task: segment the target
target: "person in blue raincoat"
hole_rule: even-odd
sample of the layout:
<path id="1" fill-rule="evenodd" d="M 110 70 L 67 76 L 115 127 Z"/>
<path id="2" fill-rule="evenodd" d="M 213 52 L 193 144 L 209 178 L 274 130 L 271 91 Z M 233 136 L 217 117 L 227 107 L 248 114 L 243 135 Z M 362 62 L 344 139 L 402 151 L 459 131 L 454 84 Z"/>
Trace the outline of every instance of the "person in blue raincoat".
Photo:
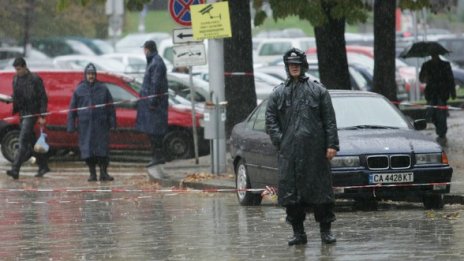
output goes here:
<path id="1" fill-rule="evenodd" d="M 107 173 L 107 169 L 109 162 L 109 152 L 110 128 L 116 129 L 116 115 L 111 94 L 105 85 L 97 80 L 96 68 L 91 62 L 85 67 L 84 74 L 84 80 L 79 83 L 73 94 L 69 109 L 67 125 L 67 129 L 70 133 L 78 129 L 79 135 L 79 146 L 81 158 L 84 159 L 89 168 L 90 176 L 88 181 L 97 181 L 96 166 L 98 164 L 100 171 L 100 181 L 111 181 L 115 179 Z M 78 108 L 87 107 L 101 104 L 107 104 L 105 106 L 80 110 L 75 110 Z"/>
<path id="2" fill-rule="evenodd" d="M 165 163 L 163 140 L 168 128 L 168 98 L 167 94 L 168 90 L 167 71 L 163 60 L 158 54 L 155 41 L 150 40 L 145 42 L 143 46 L 147 61 L 147 65 L 140 94 L 141 99 L 137 102 L 137 107 L 136 130 L 148 134 L 151 143 L 152 159 L 147 165 L 147 167 Z M 148 96 L 154 96 L 149 98 L 144 98 Z"/>

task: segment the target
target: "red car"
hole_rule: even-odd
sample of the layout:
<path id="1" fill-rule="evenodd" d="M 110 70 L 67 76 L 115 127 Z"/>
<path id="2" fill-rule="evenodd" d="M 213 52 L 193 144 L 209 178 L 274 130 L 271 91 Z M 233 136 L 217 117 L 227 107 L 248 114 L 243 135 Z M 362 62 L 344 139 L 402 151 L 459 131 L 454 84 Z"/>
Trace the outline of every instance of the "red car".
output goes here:
<path id="1" fill-rule="evenodd" d="M 83 71 L 48 71 L 35 71 L 43 80 L 48 98 L 48 111 L 52 113 L 47 117 L 46 131 L 48 143 L 54 152 L 61 149 L 78 151 L 78 138 L 77 133 L 68 133 L 66 130 L 67 112 L 73 92 L 83 77 Z M 104 72 L 98 72 L 97 79 L 106 84 L 113 97 L 114 102 L 127 101 L 116 105 L 117 129 L 111 131 L 110 150 L 142 150 L 149 151 L 149 141 L 146 135 L 135 130 L 136 110 L 136 104 L 135 100 L 139 97 L 138 92 L 142 84 L 131 78 L 121 75 Z M 191 110 L 186 106 L 175 105 L 172 101 L 173 97 L 170 97 L 170 102 L 168 118 L 169 130 L 164 140 L 167 159 L 193 158 L 194 152 Z M 3 155 L 7 160 L 12 161 L 18 146 L 19 126 L 19 117 L 11 118 L 12 104 L 0 103 L 0 130 L 1 150 Z M 12 81 L 15 71 L 2 71 L 0 75 L 0 94 L 12 95 Z M 198 142 L 200 155 L 209 153 L 209 142 L 203 138 L 203 128 L 199 125 L 203 117 L 202 113 L 197 113 Z"/>

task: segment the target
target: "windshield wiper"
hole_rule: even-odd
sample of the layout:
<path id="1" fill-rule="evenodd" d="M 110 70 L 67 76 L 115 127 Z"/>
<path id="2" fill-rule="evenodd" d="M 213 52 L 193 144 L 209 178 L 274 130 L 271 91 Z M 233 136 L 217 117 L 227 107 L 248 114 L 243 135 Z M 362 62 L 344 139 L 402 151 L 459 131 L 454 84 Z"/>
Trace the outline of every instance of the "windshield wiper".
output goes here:
<path id="1" fill-rule="evenodd" d="M 352 126 L 340 128 L 338 129 L 348 130 L 365 129 L 400 129 L 397 127 L 390 126 L 376 125 L 355 125 L 357 126 Z"/>

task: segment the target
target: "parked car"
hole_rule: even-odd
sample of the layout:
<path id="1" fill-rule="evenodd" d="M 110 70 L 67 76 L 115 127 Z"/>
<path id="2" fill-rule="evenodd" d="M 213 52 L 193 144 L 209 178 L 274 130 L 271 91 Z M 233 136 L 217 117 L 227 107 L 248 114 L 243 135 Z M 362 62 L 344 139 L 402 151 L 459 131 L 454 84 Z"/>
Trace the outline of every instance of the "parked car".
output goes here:
<path id="1" fill-rule="evenodd" d="M 133 73 L 132 68 L 126 66 L 122 63 L 118 61 L 112 59 L 99 56 L 89 55 L 65 55 L 53 58 L 53 63 L 56 68 L 63 69 L 72 69 L 83 70 L 89 63 L 93 63 L 96 67 L 98 71 L 103 71 L 123 74 L 124 73 Z"/>
<path id="2" fill-rule="evenodd" d="M 147 61 L 146 57 L 143 53 L 143 52 L 138 53 L 140 54 L 134 53 L 110 53 L 102 55 L 100 57 L 112 59 L 122 63 L 125 67 L 124 71 L 134 73 L 144 73 L 147 65 Z"/>
<path id="3" fill-rule="evenodd" d="M 141 52 L 141 47 L 145 41 L 150 40 L 154 40 L 158 47 L 163 39 L 170 38 L 170 36 L 168 33 L 160 32 L 154 32 L 152 33 L 135 33 L 129 34 L 124 37 L 117 42 L 115 48 L 117 52 L 121 52 L 125 53 L 130 52 Z"/>
<path id="4" fill-rule="evenodd" d="M 136 110 L 136 100 L 142 84 L 132 78 L 116 74 L 104 72 L 98 72 L 97 78 L 106 85 L 113 97 L 114 102 L 120 103 L 116 105 L 117 129 L 111 131 L 110 150 L 149 150 L 149 141 L 146 135 L 135 130 Z M 48 97 L 48 112 L 54 112 L 47 117 L 46 132 L 48 136 L 47 141 L 53 150 L 78 150 L 78 137 L 76 133 L 70 133 L 66 132 L 67 109 L 73 92 L 77 85 L 83 78 L 83 71 L 51 71 L 36 71 L 43 80 Z M 166 156 L 169 160 L 194 157 L 194 152 L 192 130 L 192 116 L 188 106 L 183 105 L 179 106 L 170 100 L 168 115 L 168 132 L 164 139 L 166 151 Z M 12 110 L 11 104 L 0 103 L 0 130 L 1 150 L 3 155 L 7 160 L 12 161 L 18 146 L 19 124 L 19 117 L 10 118 Z M 11 94 L 14 71 L 2 71 L 0 75 L 0 94 Z M 200 154 L 204 155 L 209 152 L 209 143 L 203 139 L 203 129 L 200 125 L 203 115 L 199 111 L 197 118 L 198 137 Z"/>
<path id="5" fill-rule="evenodd" d="M 442 147 L 430 137 L 416 131 L 426 128 L 426 122 L 422 119 L 411 122 L 390 102 L 382 96 L 373 92 L 329 90 L 336 115 L 340 146 L 340 150 L 335 158 L 330 162 L 333 176 L 333 187 L 336 197 L 354 199 L 361 202 L 376 202 L 381 199 L 390 199 L 399 200 L 409 197 L 420 198 L 426 208 L 443 208 L 443 194 L 450 192 L 450 183 L 453 170 Z M 278 182 L 277 163 L 277 152 L 265 130 L 265 115 L 267 100 L 265 100 L 242 122 L 233 127 L 230 139 L 230 153 L 232 157 L 236 178 L 237 197 L 241 205 L 255 205 L 261 202 L 260 191 L 243 190 L 246 189 L 259 189 L 268 186 L 276 187 Z"/>
<path id="6" fill-rule="evenodd" d="M 0 47 L 0 69 L 4 69 L 9 67 L 11 66 L 12 68 L 12 62 L 15 58 L 20 57 L 24 57 L 24 47 L 15 46 L 13 47 Z M 25 57 L 29 65 L 30 61 L 40 61 L 44 63 L 50 63 L 51 59 L 45 54 L 41 52 L 34 48 L 31 48 Z"/>
<path id="7" fill-rule="evenodd" d="M 83 37 L 74 36 L 72 37 L 67 37 L 67 39 L 75 40 L 80 42 L 84 44 L 92 50 L 96 55 L 100 55 L 108 53 L 112 53 L 115 51 L 114 50 L 113 46 L 109 43 L 103 40 L 91 38 L 87 38 Z"/>
<path id="8" fill-rule="evenodd" d="M 32 39 L 31 43 L 33 47 L 49 56 L 49 57 L 53 57 L 65 55 L 72 55 L 76 54 L 85 55 L 95 55 L 91 48 L 81 42 L 76 40 L 59 37 L 53 37 L 51 38 L 44 38 Z"/>
<path id="9" fill-rule="evenodd" d="M 279 58 L 281 59 L 285 52 L 293 47 L 297 48 L 301 50 L 306 50 L 312 47 L 316 47 L 315 38 L 313 37 L 302 37 L 298 38 L 274 38 L 262 39 L 259 44 L 254 55 L 253 60 L 254 64 L 267 64 L 274 61 Z"/>

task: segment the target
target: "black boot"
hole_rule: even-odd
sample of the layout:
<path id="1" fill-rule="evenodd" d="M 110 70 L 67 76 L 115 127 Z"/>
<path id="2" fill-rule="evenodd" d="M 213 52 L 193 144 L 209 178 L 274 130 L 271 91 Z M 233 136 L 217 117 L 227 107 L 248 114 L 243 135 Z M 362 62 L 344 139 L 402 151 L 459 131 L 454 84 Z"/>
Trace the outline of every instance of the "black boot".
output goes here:
<path id="1" fill-rule="evenodd" d="M 321 239 L 322 243 L 329 244 L 335 243 L 336 241 L 336 237 L 332 234 L 331 229 L 331 223 L 320 223 L 320 231 Z"/>
<path id="2" fill-rule="evenodd" d="M 107 173 L 107 170 L 108 162 L 104 162 L 99 164 L 100 170 L 100 181 L 112 181 L 115 179 Z"/>
<path id="3" fill-rule="evenodd" d="M 164 154 L 162 149 L 153 149 L 153 155 L 152 159 L 146 166 L 147 168 L 150 167 L 160 164 L 164 164 L 165 162 Z"/>
<path id="4" fill-rule="evenodd" d="M 87 165 L 89 166 L 89 171 L 90 175 L 88 179 L 89 182 L 92 182 L 97 181 L 96 166 L 95 164 L 91 164 Z"/>
<path id="5" fill-rule="evenodd" d="M 37 160 L 37 163 L 39 167 L 39 169 L 35 177 L 42 177 L 47 173 L 51 171 L 48 165 L 47 155 L 43 154 L 36 153 L 35 155 Z"/>
<path id="6" fill-rule="evenodd" d="M 288 241 L 288 245 L 290 246 L 295 245 L 307 244 L 307 236 L 304 230 L 304 226 L 302 221 L 301 223 L 292 224 L 293 231 L 294 233 L 293 238 Z"/>
<path id="7" fill-rule="evenodd" d="M 16 180 L 17 179 L 19 178 L 19 172 L 17 170 L 11 169 L 13 170 L 8 170 L 7 169 L 6 174 Z"/>

